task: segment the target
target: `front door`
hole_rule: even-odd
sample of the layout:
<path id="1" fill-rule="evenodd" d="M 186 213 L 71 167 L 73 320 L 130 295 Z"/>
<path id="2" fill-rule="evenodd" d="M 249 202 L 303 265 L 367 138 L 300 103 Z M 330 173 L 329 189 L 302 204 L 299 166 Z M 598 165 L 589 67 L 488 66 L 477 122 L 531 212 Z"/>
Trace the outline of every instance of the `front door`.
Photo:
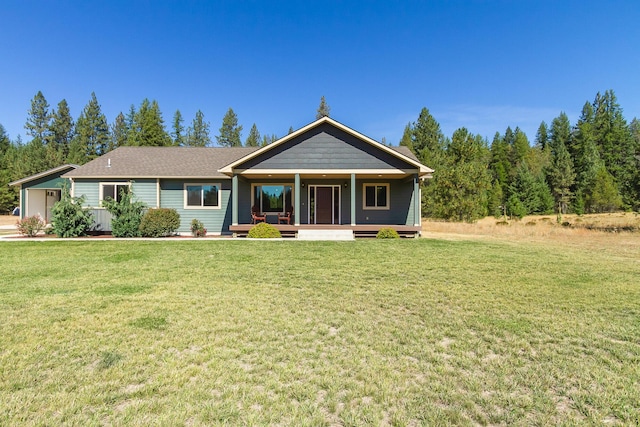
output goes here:
<path id="1" fill-rule="evenodd" d="M 309 223 L 314 224 L 340 224 L 340 186 L 310 186 L 310 219 Z"/>

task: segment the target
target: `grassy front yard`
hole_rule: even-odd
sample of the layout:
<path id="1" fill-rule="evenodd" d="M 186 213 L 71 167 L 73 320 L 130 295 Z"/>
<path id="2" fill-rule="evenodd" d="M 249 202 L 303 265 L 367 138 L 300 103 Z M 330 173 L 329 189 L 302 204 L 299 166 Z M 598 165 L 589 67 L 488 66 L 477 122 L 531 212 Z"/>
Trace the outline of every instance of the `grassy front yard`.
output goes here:
<path id="1" fill-rule="evenodd" d="M 2 269 L 0 292 L 0 425 L 94 425 L 214 425 L 218 424 L 345 425 L 519 424 L 592 423 L 640 424 L 640 245 L 624 251 L 524 242 L 417 239 L 398 241 L 314 242 L 184 241 L 0 242 Z"/>

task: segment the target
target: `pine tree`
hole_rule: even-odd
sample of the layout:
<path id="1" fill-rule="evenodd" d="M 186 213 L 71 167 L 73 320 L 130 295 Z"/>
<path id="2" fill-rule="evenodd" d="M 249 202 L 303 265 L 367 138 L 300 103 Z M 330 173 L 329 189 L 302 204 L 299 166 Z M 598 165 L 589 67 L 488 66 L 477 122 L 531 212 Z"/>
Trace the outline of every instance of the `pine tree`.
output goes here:
<path id="1" fill-rule="evenodd" d="M 13 177 L 11 173 L 12 169 L 11 158 L 11 151 L 12 145 L 4 127 L 0 123 L 0 214 L 8 214 L 18 204 L 18 196 L 16 187 L 10 186 L 7 184 L 12 181 Z"/>
<path id="2" fill-rule="evenodd" d="M 193 147 L 205 147 L 211 145 L 211 139 L 209 133 L 209 123 L 204 120 L 204 114 L 199 110 L 195 113 L 195 117 L 192 124 L 189 128 L 187 132 L 186 145 Z"/>
<path id="3" fill-rule="evenodd" d="M 232 108 L 229 108 L 223 119 L 221 128 L 219 130 L 220 134 L 216 138 L 219 145 L 225 147 L 237 147 L 242 146 L 241 137 L 242 126 L 238 124 L 238 120 L 236 115 Z"/>
<path id="4" fill-rule="evenodd" d="M 329 117 L 330 115 L 330 108 L 326 102 L 324 95 L 323 97 L 322 95 L 319 106 L 316 113 L 316 119 L 320 119 L 323 117 Z"/>
<path id="5" fill-rule="evenodd" d="M 423 107 L 416 122 L 412 125 L 412 144 L 415 152 L 419 159 L 427 166 L 438 164 L 438 160 L 443 156 L 445 143 L 445 138 L 442 132 L 439 124 L 431 114 L 428 109 Z"/>
<path id="6" fill-rule="evenodd" d="M 173 145 L 178 146 L 186 145 L 183 134 L 184 130 L 183 124 L 183 118 L 180 110 L 176 110 L 174 114 L 172 125 L 172 131 L 171 135 L 173 139 Z"/>
<path id="7" fill-rule="evenodd" d="M 402 138 L 401 139 L 399 143 L 399 146 L 404 146 L 408 148 L 415 154 L 417 154 L 413 145 L 412 135 L 413 131 L 411 124 L 412 123 L 408 123 L 405 127 Z"/>
<path id="8" fill-rule="evenodd" d="M 598 213 L 605 212 L 612 212 L 621 208 L 623 204 L 623 201 L 619 193 L 613 177 L 602 164 L 596 173 L 596 174 L 593 184 L 593 188 L 590 195 L 589 203 L 590 211 Z"/>
<path id="9" fill-rule="evenodd" d="M 516 175 L 510 191 L 510 199 L 512 203 L 516 198 L 524 209 L 524 214 L 546 214 L 552 212 L 554 207 L 554 199 L 544 179 L 544 175 L 541 173 L 537 176 L 533 173 L 526 161 L 519 164 L 516 171 Z"/>
<path id="10" fill-rule="evenodd" d="M 64 98 L 58 104 L 58 109 L 53 111 L 51 115 L 51 120 L 46 144 L 47 148 L 47 156 L 51 167 L 59 166 L 66 161 L 74 134 L 74 125 L 67 102 Z"/>
<path id="11" fill-rule="evenodd" d="M 128 141 L 128 145 L 137 146 L 171 146 L 173 142 L 164 127 L 164 121 L 158 104 L 156 100 L 151 101 L 144 99 L 141 104 L 139 109 L 133 114 L 133 123 L 129 130 Z"/>
<path id="12" fill-rule="evenodd" d="M 434 174 L 431 193 L 431 198 L 434 203 L 433 208 L 434 216 L 446 219 L 471 222 L 485 216 L 487 212 L 488 192 L 491 186 L 491 178 L 487 167 L 489 155 L 489 151 L 482 137 L 470 134 L 464 127 L 454 132 L 451 142 L 447 145 L 444 158 L 438 169 L 440 173 Z"/>
<path id="13" fill-rule="evenodd" d="M 261 138 L 260 134 L 255 123 L 254 123 L 251 128 L 248 136 L 245 142 L 245 146 L 248 147 L 256 147 L 259 145 Z"/>
<path id="14" fill-rule="evenodd" d="M 513 144 L 511 152 L 511 164 L 513 169 L 517 168 L 526 157 L 528 154 L 530 149 L 530 145 L 528 140 L 526 134 L 519 129 L 517 126 L 513 135 Z"/>
<path id="15" fill-rule="evenodd" d="M 109 128 L 106 117 L 101 111 L 101 107 L 97 100 L 95 93 L 92 93 L 90 101 L 83 110 L 76 123 L 76 134 L 71 144 L 70 152 L 68 161 L 77 164 L 83 164 L 107 152 L 111 143 L 110 138 Z"/>
<path id="16" fill-rule="evenodd" d="M 108 149 L 110 151 L 121 146 L 127 145 L 127 141 L 129 130 L 126 119 L 123 113 L 121 111 L 116 117 L 111 127 L 111 140 Z"/>
<path id="17" fill-rule="evenodd" d="M 503 191 L 506 191 L 509 187 L 511 183 L 511 165 L 510 158 L 511 146 L 506 142 L 505 138 L 501 136 L 499 132 L 496 132 L 490 147 L 490 154 L 491 154 L 489 167 L 495 181 L 499 183 Z M 508 194 L 504 194 L 506 200 Z"/>
<path id="18" fill-rule="evenodd" d="M 28 113 L 28 117 L 25 126 L 27 135 L 31 136 L 33 140 L 38 140 L 41 145 L 45 143 L 49 132 L 50 120 L 49 105 L 41 91 L 38 91 L 31 102 L 31 107 Z"/>
<path id="19" fill-rule="evenodd" d="M 615 178 L 625 206 L 630 207 L 640 204 L 640 195 L 636 193 L 634 183 L 638 172 L 637 168 L 635 144 L 631 130 L 623 116 L 621 108 L 613 91 L 609 90 L 603 95 L 597 94 L 593 106 L 595 112 L 594 125 L 594 138 L 601 157 L 609 173 Z"/>
<path id="20" fill-rule="evenodd" d="M 537 131 L 535 141 L 535 145 L 541 149 L 541 151 L 545 149 L 549 141 L 549 132 L 547 124 L 543 121 L 542 121 Z"/>
<path id="21" fill-rule="evenodd" d="M 553 147 L 551 164 L 548 173 L 548 177 L 555 200 L 556 204 L 556 210 L 558 214 L 563 214 L 567 212 L 567 208 L 572 196 L 571 188 L 574 183 L 575 178 L 575 174 L 572 160 L 563 140 L 559 138 L 553 142 Z"/>

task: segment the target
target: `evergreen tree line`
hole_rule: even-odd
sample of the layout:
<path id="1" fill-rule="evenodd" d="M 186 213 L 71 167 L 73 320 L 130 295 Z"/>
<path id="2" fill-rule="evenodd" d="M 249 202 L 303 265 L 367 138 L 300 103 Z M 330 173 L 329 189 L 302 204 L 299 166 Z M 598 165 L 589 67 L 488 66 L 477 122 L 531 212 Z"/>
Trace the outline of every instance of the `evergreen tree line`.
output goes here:
<path id="1" fill-rule="evenodd" d="M 640 210 L 640 123 L 636 117 L 628 124 L 613 91 L 609 90 L 602 94 L 598 93 L 593 102 L 586 102 L 577 123 L 571 124 L 564 111 L 548 125 L 543 121 L 538 128 L 533 146 L 519 128 L 507 128 L 504 134 L 496 133 L 491 143 L 463 128 L 456 130 L 450 139 L 444 136 L 438 123 L 424 107 L 417 120 L 406 126 L 400 144 L 409 147 L 423 163 L 435 169 L 433 178 L 424 182 L 422 199 L 424 215 L 448 220 L 473 221 L 489 214 L 497 216 L 506 215 L 519 218 L 529 214 L 613 212 L 621 209 Z"/>
<path id="2" fill-rule="evenodd" d="M 68 163 L 81 165 L 120 146 L 185 146 L 202 147 L 214 145 L 210 132 L 210 123 L 206 121 L 202 112 L 198 109 L 190 125 L 185 128 L 183 116 L 179 110 L 175 112 L 168 132 L 158 102 L 144 99 L 137 109 L 132 105 L 126 115 L 121 112 L 109 124 L 94 93 L 75 121 L 71 115 L 67 101 L 63 99 L 57 104 L 57 108 L 51 108 L 44 95 L 39 91 L 32 99 L 25 126 L 28 141 L 24 142 L 19 136 L 12 142 L 0 123 L 0 213 L 9 212 L 18 202 L 17 189 L 6 185 L 12 181 Z M 223 147 L 242 146 L 241 135 L 243 127 L 238 124 L 238 117 L 230 107 L 223 118 L 219 133 L 215 138 L 216 143 Z M 276 140 L 276 135 L 261 136 L 254 122 L 245 141 L 244 146 L 257 146 L 266 145 Z"/>
<path id="3" fill-rule="evenodd" d="M 596 95 L 594 102 L 585 102 L 579 119 L 573 127 L 564 111 L 551 121 L 551 126 L 541 122 L 532 147 L 524 131 L 508 127 L 504 134 L 496 133 L 491 143 L 463 128 L 456 130 L 450 138 L 444 136 L 439 125 L 427 108 L 423 108 L 417 120 L 406 126 L 400 144 L 409 147 L 423 163 L 435 169 L 433 178 L 424 183 L 422 191 L 423 214 L 431 217 L 462 221 L 473 221 L 488 214 L 520 217 L 529 214 L 610 212 L 620 209 L 640 210 L 640 122 L 635 118 L 628 124 L 612 90 Z M 199 109 L 190 125 L 185 128 L 182 114 L 176 110 L 168 133 L 157 102 L 144 99 L 137 109 L 132 105 L 127 114 L 119 113 L 110 125 L 107 120 L 94 93 L 74 123 L 65 99 L 58 103 L 57 109 L 51 109 L 43 94 L 39 91 L 32 100 L 25 127 L 29 140 L 25 143 L 19 138 L 12 142 L 0 123 L 0 212 L 9 212 L 18 202 L 17 190 L 6 183 L 67 163 L 83 164 L 119 146 L 211 146 L 210 126 Z M 233 109 L 229 108 L 215 137 L 217 145 L 225 147 L 242 146 L 241 136 L 242 128 Z M 276 135 L 261 136 L 254 122 L 243 145 L 248 146 L 266 145 L 276 140 Z M 330 109 L 323 95 L 315 118 L 329 116 Z"/>

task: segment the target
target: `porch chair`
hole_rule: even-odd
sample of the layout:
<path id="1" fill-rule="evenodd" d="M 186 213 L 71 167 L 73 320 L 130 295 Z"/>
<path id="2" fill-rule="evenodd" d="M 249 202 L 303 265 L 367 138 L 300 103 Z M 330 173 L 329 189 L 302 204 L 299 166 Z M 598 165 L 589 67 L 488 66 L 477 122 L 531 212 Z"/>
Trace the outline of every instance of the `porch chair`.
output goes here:
<path id="1" fill-rule="evenodd" d="M 278 213 L 278 224 L 285 223 L 289 225 L 291 224 L 291 219 L 293 212 L 293 208 L 289 208 L 284 214 Z"/>
<path id="2" fill-rule="evenodd" d="M 266 214 L 263 213 L 261 214 L 256 206 L 254 205 L 251 209 L 252 224 L 255 224 L 259 222 L 266 222 Z"/>

